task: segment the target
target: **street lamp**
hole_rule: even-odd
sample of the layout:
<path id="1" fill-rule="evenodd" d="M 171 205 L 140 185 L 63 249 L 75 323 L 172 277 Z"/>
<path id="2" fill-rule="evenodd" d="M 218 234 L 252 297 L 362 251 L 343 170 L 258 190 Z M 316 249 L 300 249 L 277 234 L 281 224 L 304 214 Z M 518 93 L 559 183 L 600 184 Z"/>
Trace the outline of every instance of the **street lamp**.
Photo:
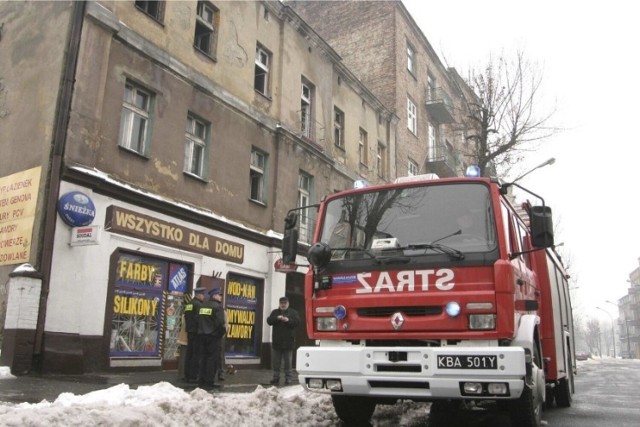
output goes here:
<path id="1" fill-rule="evenodd" d="M 613 355 L 614 359 L 616 358 L 616 354 L 615 337 L 615 329 L 614 325 L 613 316 L 608 312 L 600 307 L 596 307 L 596 309 L 598 309 L 604 312 L 610 317 L 611 321 L 613 338 Z"/>
<path id="2" fill-rule="evenodd" d="M 626 312 L 624 316 L 627 343 L 628 353 L 627 353 L 629 358 L 631 358 L 631 349 L 630 340 L 629 325 L 629 321 L 630 321 L 627 317 Z M 612 302 L 608 300 L 605 300 L 605 302 L 617 306 L 619 310 L 619 312 L 621 311 L 618 305 L 618 304 Z"/>
<path id="3" fill-rule="evenodd" d="M 512 183 L 518 181 L 523 178 L 527 175 L 538 169 L 539 169 L 548 165 L 551 165 L 555 163 L 555 158 L 552 157 L 544 162 L 521 175 L 512 181 Z"/>

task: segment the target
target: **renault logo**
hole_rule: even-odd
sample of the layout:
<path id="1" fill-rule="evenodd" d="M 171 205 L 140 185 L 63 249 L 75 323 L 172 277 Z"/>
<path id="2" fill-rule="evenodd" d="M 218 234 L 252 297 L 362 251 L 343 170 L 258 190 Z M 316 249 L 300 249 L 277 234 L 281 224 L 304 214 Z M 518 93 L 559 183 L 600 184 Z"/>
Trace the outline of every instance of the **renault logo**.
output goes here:
<path id="1" fill-rule="evenodd" d="M 396 330 L 400 329 L 404 322 L 404 318 L 400 312 L 397 312 L 392 315 L 390 320 L 391 324 L 395 330 Z"/>

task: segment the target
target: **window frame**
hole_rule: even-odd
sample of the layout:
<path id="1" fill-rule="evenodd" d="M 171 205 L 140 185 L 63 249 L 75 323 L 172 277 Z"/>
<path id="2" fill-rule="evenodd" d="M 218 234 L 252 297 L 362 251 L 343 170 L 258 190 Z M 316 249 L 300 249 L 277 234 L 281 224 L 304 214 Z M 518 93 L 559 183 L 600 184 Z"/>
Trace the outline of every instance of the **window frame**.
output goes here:
<path id="1" fill-rule="evenodd" d="M 419 166 L 416 162 L 411 159 L 408 159 L 407 174 L 409 176 L 415 176 L 419 174 Z"/>
<path id="2" fill-rule="evenodd" d="M 208 1 L 198 0 L 196 11 L 196 21 L 194 39 L 194 48 L 199 52 L 215 60 L 218 34 L 219 9 L 209 2 Z M 210 21 L 206 16 L 205 12 L 210 12 Z M 206 48 L 203 46 L 206 42 Z M 205 38 L 209 40 L 205 42 Z"/>
<path id="3" fill-rule="evenodd" d="M 211 124 L 208 122 L 189 112 L 187 118 L 187 125 L 185 131 L 185 155 L 183 172 L 190 175 L 203 179 L 206 177 L 206 160 L 208 156 L 208 148 L 210 137 L 210 132 Z M 195 148 L 200 148 L 200 152 L 198 164 L 194 171 L 194 156 Z M 194 130 L 199 123 L 204 131 L 202 136 L 196 134 Z"/>
<path id="4" fill-rule="evenodd" d="M 407 101 L 407 126 L 409 131 L 417 137 L 417 108 L 415 103 L 408 96 Z"/>
<path id="5" fill-rule="evenodd" d="M 301 124 L 300 129 L 303 136 L 312 139 L 313 137 L 313 131 L 312 126 L 313 122 L 312 118 L 313 110 L 312 108 L 314 96 L 314 87 L 305 78 L 301 82 L 301 103 L 300 116 Z M 308 95 L 305 94 L 305 88 Z"/>
<path id="6" fill-rule="evenodd" d="M 269 97 L 270 93 L 269 89 L 270 87 L 270 68 L 272 61 L 272 53 L 261 45 L 257 43 L 256 49 L 256 53 L 254 71 L 254 88 L 257 92 L 266 97 Z M 261 88 L 258 87 L 258 71 L 261 70 L 264 72 L 264 76 L 262 80 Z M 262 56 L 263 53 L 266 58 L 267 63 L 261 62 Z"/>
<path id="7" fill-rule="evenodd" d="M 343 111 L 338 108 L 339 107 L 334 106 L 334 143 L 339 149 L 345 150 L 344 138 L 345 128 L 345 115 Z"/>
<path id="8" fill-rule="evenodd" d="M 135 0 L 134 4 L 137 9 L 144 13 L 151 18 L 160 23 L 163 23 L 164 19 L 165 7 L 165 0 Z M 150 10 L 150 6 L 154 5 L 154 3 L 157 7 L 155 13 Z"/>
<path id="9" fill-rule="evenodd" d="M 360 165 L 368 167 L 368 134 L 366 130 L 360 127 L 359 130 L 358 153 L 359 161 Z"/>
<path id="10" fill-rule="evenodd" d="M 268 162 L 268 156 L 265 152 L 254 147 L 251 148 L 250 168 L 250 184 L 249 199 L 254 202 L 266 205 L 267 201 L 266 194 L 267 168 Z M 254 159 L 258 159 L 256 158 L 262 159 L 262 164 L 255 164 Z"/>
<path id="11" fill-rule="evenodd" d="M 386 178 L 387 174 L 386 169 L 386 145 L 379 141 L 377 145 L 376 158 L 376 168 L 378 172 L 378 176 L 381 178 Z"/>
<path id="12" fill-rule="evenodd" d="M 411 44 L 407 42 L 407 69 L 414 77 L 416 74 L 416 51 Z"/>
<path id="13" fill-rule="evenodd" d="M 143 156 L 147 155 L 149 150 L 151 134 L 152 114 L 155 94 L 151 91 L 127 78 L 125 83 L 118 142 L 119 147 Z M 143 95 L 145 99 L 144 105 L 138 105 L 137 99 L 139 95 Z M 141 119 L 143 122 L 143 126 L 136 126 L 136 119 Z M 134 132 L 138 133 L 136 145 L 133 144 L 134 136 Z"/>
<path id="14" fill-rule="evenodd" d="M 297 208 L 312 205 L 313 187 L 314 181 L 313 176 L 301 170 L 299 171 L 298 186 L 298 193 Z M 310 209 L 301 209 L 299 217 L 299 240 L 303 241 L 308 243 L 310 238 L 312 237 L 312 227 L 310 227 L 311 213 Z M 307 186 L 303 185 L 303 181 L 307 183 Z"/>

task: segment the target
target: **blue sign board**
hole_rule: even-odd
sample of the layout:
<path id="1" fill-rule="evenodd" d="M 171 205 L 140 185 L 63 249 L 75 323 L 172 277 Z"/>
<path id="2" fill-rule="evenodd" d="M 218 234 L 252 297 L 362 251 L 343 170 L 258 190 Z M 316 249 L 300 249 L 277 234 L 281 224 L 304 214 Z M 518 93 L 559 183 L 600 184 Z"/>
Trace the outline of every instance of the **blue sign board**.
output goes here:
<path id="1" fill-rule="evenodd" d="M 57 208 L 60 216 L 65 223 L 73 227 L 77 227 L 90 225 L 95 218 L 96 212 L 95 206 L 92 200 L 86 195 L 78 191 L 74 191 L 65 194 L 60 197 Z"/>

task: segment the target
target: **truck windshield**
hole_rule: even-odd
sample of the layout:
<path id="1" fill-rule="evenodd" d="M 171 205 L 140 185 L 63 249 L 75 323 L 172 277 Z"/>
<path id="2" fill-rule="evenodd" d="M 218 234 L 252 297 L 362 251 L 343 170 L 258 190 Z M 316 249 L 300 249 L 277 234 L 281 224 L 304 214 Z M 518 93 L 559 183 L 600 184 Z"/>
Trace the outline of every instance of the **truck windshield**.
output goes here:
<path id="1" fill-rule="evenodd" d="M 332 248 L 332 259 L 342 259 L 357 251 L 365 251 L 370 254 L 400 252 L 404 255 L 423 255 L 436 244 L 464 253 L 493 251 L 496 247 L 496 229 L 488 186 L 478 183 L 445 184 L 396 188 L 353 194 L 331 200 L 325 211 L 324 225 L 321 240 Z"/>

